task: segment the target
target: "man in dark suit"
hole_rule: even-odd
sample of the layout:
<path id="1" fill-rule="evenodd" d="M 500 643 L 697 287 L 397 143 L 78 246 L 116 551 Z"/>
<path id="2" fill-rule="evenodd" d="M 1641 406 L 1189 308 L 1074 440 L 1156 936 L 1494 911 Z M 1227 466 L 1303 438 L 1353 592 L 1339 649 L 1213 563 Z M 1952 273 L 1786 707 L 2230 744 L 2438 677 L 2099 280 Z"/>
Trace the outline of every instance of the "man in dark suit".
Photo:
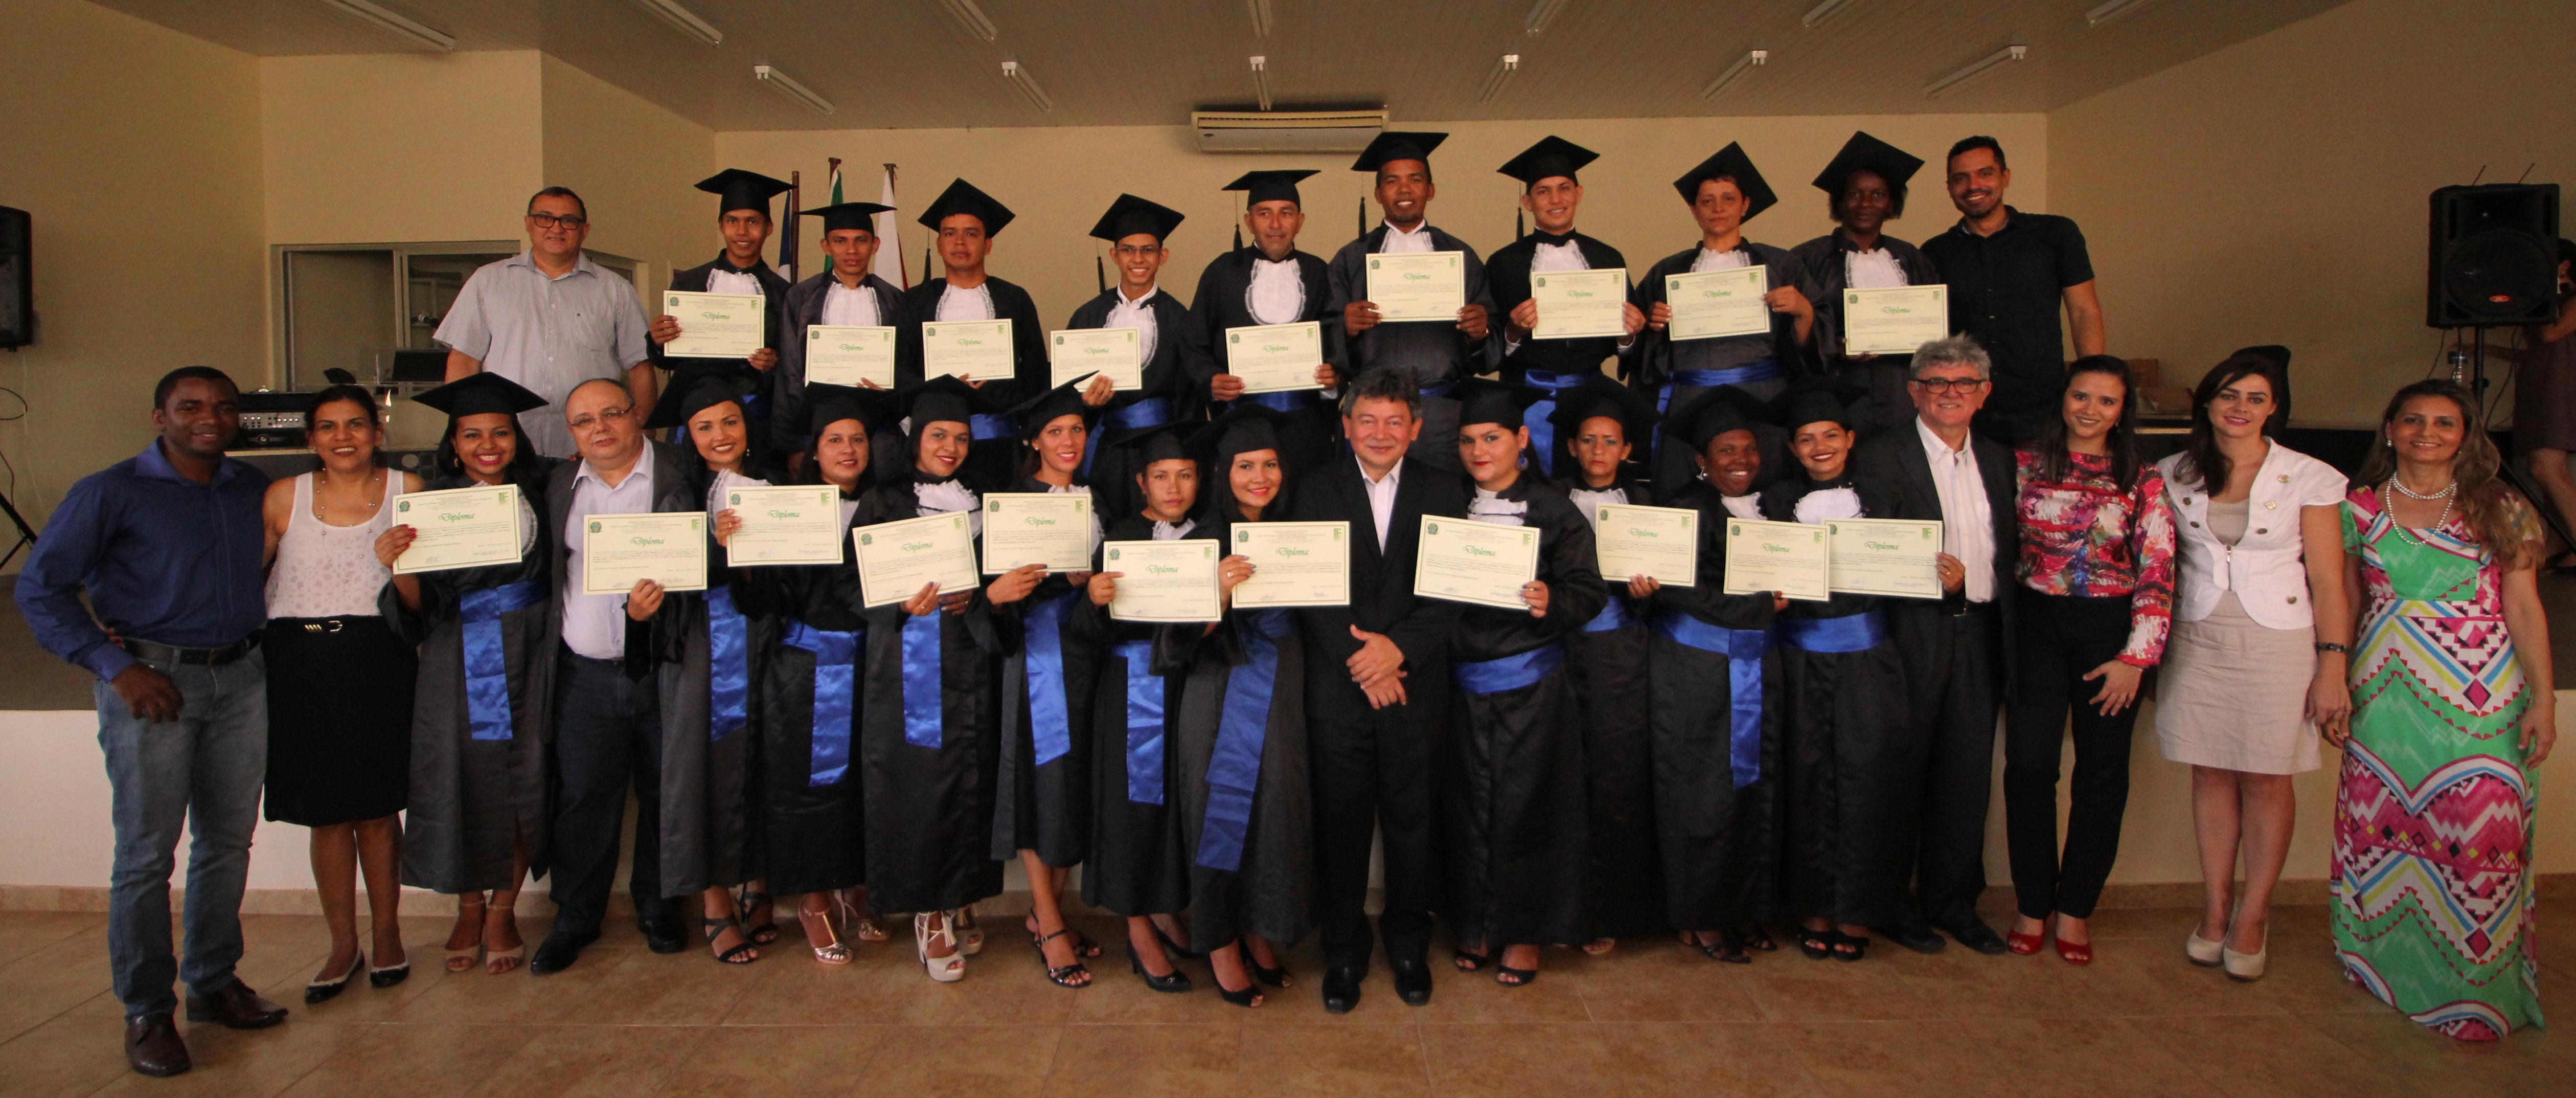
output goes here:
<path id="1" fill-rule="evenodd" d="M 1427 207 L 1437 194 L 1427 156 L 1446 139 L 1446 133 L 1387 131 L 1375 138 L 1351 167 L 1374 174 L 1374 197 L 1383 210 L 1382 224 L 1341 248 L 1326 267 L 1329 296 L 1324 317 L 1327 345 L 1341 346 L 1340 372 L 1351 377 L 1387 368 L 1417 385 L 1423 407 L 1419 421 L 1424 430 L 1411 456 L 1454 474 L 1460 471 L 1455 443 L 1458 403 L 1446 395 L 1458 382 L 1494 369 L 1500 355 L 1490 327 L 1494 306 L 1482 262 L 1473 247 L 1427 222 Z M 1464 302 L 1454 321 L 1389 322 L 1369 298 L 1369 258 L 1382 253 L 1459 252 L 1463 264 Z"/>
<path id="2" fill-rule="evenodd" d="M 1401 373 L 1380 370 L 1360 376 L 1342 395 L 1342 420 L 1353 458 L 1329 463 L 1298 492 L 1293 517 L 1306 521 L 1347 521 L 1352 532 L 1349 605 L 1301 611 L 1308 659 L 1307 691 L 1321 933 L 1327 964 L 1323 993 L 1327 1011 L 1344 1014 L 1356 1005 L 1372 947 L 1364 906 L 1373 832 L 1383 831 L 1384 903 L 1380 928 L 1399 995 L 1411 1006 L 1427 1003 L 1432 986 L 1427 958 L 1438 861 L 1433 827 L 1434 767 L 1448 729 L 1448 640 L 1458 606 L 1412 595 L 1420 517 L 1466 515 L 1464 479 L 1449 470 L 1407 462 L 1407 451 L 1423 432 L 1420 397 L 1414 384 Z"/>
<path id="3" fill-rule="evenodd" d="M 696 184 L 697 189 L 720 196 L 719 227 L 725 247 L 713 261 L 673 273 L 669 290 L 763 297 L 764 346 L 742 360 L 666 356 L 663 348 L 683 334 L 684 320 L 667 311 L 655 318 L 648 329 L 650 360 L 658 367 L 671 370 L 744 364 L 766 375 L 780 362 L 785 301 L 791 285 L 764 261 L 763 250 L 775 227 L 770 215 L 770 200 L 791 185 L 770 177 L 738 169 L 727 169 Z M 743 401 L 752 428 L 751 449 L 756 454 L 771 448 L 767 427 L 773 407 L 759 393 Z M 675 433 L 675 443 L 685 439 L 684 428 Z"/>
<path id="4" fill-rule="evenodd" d="M 1051 388 L 1045 329 L 1030 295 L 1022 287 L 988 274 L 985 266 L 996 237 L 1017 215 L 965 180 L 956 178 L 917 220 L 934 233 L 945 276 L 933 281 L 925 268 L 923 281 L 904 293 L 912 332 L 919 344 L 923 325 L 940 322 L 1008 320 L 1012 322 L 1013 372 L 1011 377 L 969 377 L 968 382 L 982 390 L 987 405 L 997 408 L 1028 400 Z M 1016 477 L 1018 431 L 1006 415 L 977 413 L 971 426 L 973 442 L 986 444 L 971 447 L 963 478 L 979 491 L 1004 490 Z M 924 360 L 925 376 L 936 369 Z"/>
<path id="5" fill-rule="evenodd" d="M 661 954 L 688 948 L 680 922 L 659 884 L 660 718 L 647 626 L 663 595 L 660 585 L 644 579 L 623 596 L 584 593 L 582 549 L 591 515 L 701 511 L 675 448 L 643 437 L 642 414 L 622 385 L 597 379 L 573 389 L 563 411 L 580 458 L 551 470 L 546 495 L 548 528 L 562 535 L 551 546 L 553 598 L 549 632 L 559 639 L 553 687 L 556 710 L 553 751 L 557 797 L 550 829 L 551 895 L 559 910 L 552 929 L 528 963 L 532 973 L 543 976 L 569 967 L 601 931 L 617 862 L 627 789 L 631 783 L 639 803 L 630 891 L 648 947 Z"/>
<path id="6" fill-rule="evenodd" d="M 803 211 L 801 215 L 823 219 L 823 248 L 829 260 L 824 270 L 800 282 L 787 293 L 778 368 L 770 373 L 777 424 L 800 425 L 807 422 L 808 350 L 809 330 L 817 325 L 837 327 L 889 327 L 895 329 L 895 365 L 893 381 L 878 387 L 895 390 L 922 380 L 918 327 L 913 320 L 905 292 L 869 272 L 880 245 L 873 217 L 892 208 L 873 203 L 850 202 Z M 780 437 L 776 442 L 778 449 L 801 453 L 809 439 Z M 850 378 L 826 378 L 827 383 L 850 385 Z"/>
<path id="7" fill-rule="evenodd" d="M 1996 721 L 2008 670 L 2002 659 L 2017 552 L 2014 456 L 2001 445 L 1969 430 L 1992 384 L 1988 356 L 1969 338 L 1955 337 L 1924 344 L 1912 357 L 1906 388 L 1917 410 L 1912 429 L 1889 429 L 1861 444 L 1851 465 L 1856 476 L 1890 501 L 1892 519 L 1943 522 L 1943 552 L 1939 559 L 1943 599 L 1887 599 L 1887 613 L 1913 695 L 1910 722 L 1928 744 L 1915 857 L 1915 906 L 1898 926 L 1877 928 L 1882 935 L 1920 953 L 1944 948 L 1935 926 L 1981 953 L 2003 953 L 2005 942 L 1975 914 L 1974 904 L 1984 888 L 1983 853 Z"/>

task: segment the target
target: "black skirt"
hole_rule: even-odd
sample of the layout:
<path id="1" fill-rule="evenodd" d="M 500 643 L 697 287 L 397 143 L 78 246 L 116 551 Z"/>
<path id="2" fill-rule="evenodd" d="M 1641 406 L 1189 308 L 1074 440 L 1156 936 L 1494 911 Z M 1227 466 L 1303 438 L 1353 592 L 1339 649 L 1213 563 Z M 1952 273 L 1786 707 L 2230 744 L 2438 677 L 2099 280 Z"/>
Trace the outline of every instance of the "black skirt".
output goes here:
<path id="1" fill-rule="evenodd" d="M 271 820 L 316 827 L 392 816 L 406 808 L 417 655 L 413 647 L 401 640 L 380 616 L 354 616 L 322 619 L 271 619 L 265 628 L 266 688 L 269 716 L 265 816 Z"/>

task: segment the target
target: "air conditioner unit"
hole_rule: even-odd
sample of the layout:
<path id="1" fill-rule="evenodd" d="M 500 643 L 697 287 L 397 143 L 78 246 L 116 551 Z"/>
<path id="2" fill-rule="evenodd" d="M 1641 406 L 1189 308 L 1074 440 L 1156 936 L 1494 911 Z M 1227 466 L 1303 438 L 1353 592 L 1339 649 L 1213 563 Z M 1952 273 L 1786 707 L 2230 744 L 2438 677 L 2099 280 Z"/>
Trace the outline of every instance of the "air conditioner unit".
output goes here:
<path id="1" fill-rule="evenodd" d="M 1303 153 L 1360 151 L 1387 127 L 1389 112 L 1381 110 L 1192 112 L 1191 123 L 1197 133 L 1200 150 L 1213 153 Z"/>

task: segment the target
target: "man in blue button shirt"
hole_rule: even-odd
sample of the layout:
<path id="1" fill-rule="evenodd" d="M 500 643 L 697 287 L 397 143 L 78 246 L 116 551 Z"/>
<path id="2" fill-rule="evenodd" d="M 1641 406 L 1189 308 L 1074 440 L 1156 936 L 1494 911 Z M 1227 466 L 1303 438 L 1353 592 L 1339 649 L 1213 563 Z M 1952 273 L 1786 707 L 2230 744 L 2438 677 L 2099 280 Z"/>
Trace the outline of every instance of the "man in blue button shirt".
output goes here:
<path id="1" fill-rule="evenodd" d="M 244 950 L 239 911 L 264 774 L 267 728 L 264 668 L 255 633 L 264 621 L 262 496 L 270 478 L 223 452 L 239 424 L 238 391 L 225 373 L 193 365 L 169 372 L 156 387 L 152 420 L 160 435 L 136 456 L 77 482 L 54 513 L 16 586 L 15 598 L 41 646 L 92 673 L 116 833 L 108 936 L 113 986 L 126 1008 L 128 1064 L 143 1075 L 170 1076 L 190 1069 L 189 1055 L 173 1023 L 173 977 L 187 980 L 189 1019 L 243 1030 L 282 1022 L 285 1010 L 258 997 L 233 971 Z M 187 957 L 173 961 L 168 884 L 182 825 L 194 825 L 184 918 Z"/>

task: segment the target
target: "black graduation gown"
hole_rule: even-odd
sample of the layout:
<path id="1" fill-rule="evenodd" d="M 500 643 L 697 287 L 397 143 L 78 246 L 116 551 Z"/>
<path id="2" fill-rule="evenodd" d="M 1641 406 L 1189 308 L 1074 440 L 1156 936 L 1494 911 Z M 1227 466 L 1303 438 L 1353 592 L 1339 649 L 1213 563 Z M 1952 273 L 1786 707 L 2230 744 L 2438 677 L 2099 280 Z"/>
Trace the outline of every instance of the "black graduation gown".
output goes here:
<path id="1" fill-rule="evenodd" d="M 823 272 L 799 282 L 786 294 L 778 365 L 770 374 L 777 423 L 790 426 L 779 429 L 777 444 L 786 449 L 793 434 L 800 448 L 810 448 L 810 439 L 801 437 L 807 414 L 805 400 L 808 329 L 822 322 L 823 309 L 836 277 L 827 266 Z M 901 290 L 873 274 L 862 277 L 862 286 L 876 297 L 879 325 L 896 328 L 896 389 L 923 380 L 918 327 L 913 321 L 909 297 Z M 890 445 L 900 441 L 897 432 L 877 432 Z M 903 467 L 899 464 L 884 465 L 872 461 L 871 467 Z"/>
<path id="2" fill-rule="evenodd" d="M 754 695 L 760 714 L 755 787 L 757 841 L 770 890 L 782 896 L 841 889 L 865 883 L 862 776 L 859 754 L 866 620 L 862 612 L 854 548 L 844 535 L 842 564 L 758 566 L 734 570 L 734 590 L 746 613 L 759 615 L 773 623 L 757 666 Z M 818 698 L 829 708 L 847 706 L 843 720 L 816 720 Z M 847 661 L 846 673 L 826 659 Z"/>
<path id="3" fill-rule="evenodd" d="M 1527 505 L 1522 526 L 1541 536 L 1537 579 L 1549 586 L 1549 610 L 1543 619 L 1518 610 L 1471 605 L 1462 607 L 1450 647 L 1454 694 L 1449 780 L 1440 783 L 1449 918 L 1460 941 L 1495 947 L 1519 943 L 1568 944 L 1589 940 L 1584 902 L 1589 868 L 1588 811 L 1581 722 L 1572 676 L 1564 667 L 1563 640 L 1598 615 L 1607 598 L 1597 567 L 1591 526 L 1561 491 L 1525 473 L 1498 498 Z M 1533 655 L 1538 662 L 1518 674 L 1502 678 L 1504 660 Z M 1491 689 L 1480 689 L 1481 674 L 1497 674 Z"/>
<path id="4" fill-rule="evenodd" d="M 520 486 L 537 530 L 517 563 L 419 574 L 420 610 L 404 611 L 390 581 L 379 598 L 380 614 L 403 640 L 419 645 L 401 868 L 403 884 L 449 894 L 511 888 L 516 853 L 524 851 L 534 876 L 543 876 L 547 862 L 554 636 L 549 624 L 549 555 L 553 532 L 545 528 L 542 476 Z M 476 738 L 468 698 L 465 603 L 469 598 L 500 640 L 508 716 L 506 738 Z M 472 478 L 459 474 L 430 480 L 424 491 L 475 487 Z M 493 614 L 484 604 L 518 606 Z"/>
<path id="5" fill-rule="evenodd" d="M 865 668 L 861 676 L 860 758 L 864 825 L 864 860 L 870 906 L 880 913 L 951 911 L 999 894 L 1002 887 L 1001 864 L 989 856 L 999 752 L 999 644 L 991 607 L 979 586 L 961 615 L 940 610 L 916 619 L 897 603 L 866 610 Z M 871 490 L 863 498 L 852 526 L 920 517 L 912 473 Z M 934 723 L 926 712 L 921 744 L 907 738 L 907 677 L 918 674 L 917 692 L 936 690 L 940 708 Z"/>
<path id="6" fill-rule="evenodd" d="M 1127 448 L 1104 445 L 1103 440 L 1112 432 L 1176 421 L 1198 422 L 1206 417 L 1210 379 L 1217 373 L 1202 330 L 1178 299 L 1158 288 L 1146 303 L 1156 322 L 1155 349 L 1142 368 L 1142 389 L 1116 392 L 1093 428 L 1084 471 L 1103 516 L 1140 513 L 1144 500 L 1134 481 L 1137 467 Z M 1070 330 L 1100 329 L 1119 300 L 1120 290 L 1112 287 L 1076 309 L 1066 325 Z"/>
<path id="7" fill-rule="evenodd" d="M 1242 247 L 1218 256 L 1203 270 L 1190 310 L 1211 352 L 1217 373 L 1230 373 L 1226 329 L 1264 325 L 1251 311 L 1250 296 L 1255 261 L 1266 258 L 1256 247 Z M 1264 404 L 1290 417 L 1282 427 L 1282 468 L 1292 480 L 1319 467 L 1332 456 L 1339 423 L 1336 410 L 1317 390 L 1245 395 L 1241 400 Z M 1319 322 L 1324 362 L 1341 361 L 1339 325 L 1321 323 L 1330 292 L 1325 259 L 1300 251 L 1292 251 L 1289 260 L 1297 264 L 1304 295 L 1298 313 L 1285 323 Z"/>
<path id="8" fill-rule="evenodd" d="M 721 254 L 707 263 L 674 272 L 669 290 L 707 293 L 711 274 L 718 270 L 752 275 L 760 286 L 765 303 L 763 313 L 765 346 L 778 353 L 783 364 L 787 339 L 787 300 L 792 286 L 763 260 L 747 269 L 734 266 Z M 754 432 L 749 450 L 755 454 L 765 454 L 778 445 L 769 428 L 774 418 L 777 382 L 774 369 L 765 378 L 767 386 L 746 401 L 746 418 Z M 646 339 L 648 359 L 659 368 L 673 371 L 689 367 L 737 366 L 749 370 L 747 359 L 721 359 L 668 356 L 660 343 Z M 685 430 L 674 431 L 673 442 L 678 443 L 685 440 Z"/>
<path id="9" fill-rule="evenodd" d="M 1912 730 L 1903 666 L 1877 597 L 1837 594 L 1825 603 L 1792 602 L 1782 616 L 1780 641 L 1774 649 L 1783 672 L 1786 847 L 1784 894 L 1788 913 L 1865 926 L 1891 923 L 1901 909 L 1910 873 L 1922 759 L 1921 745 Z M 1848 476 L 1824 485 L 1795 474 L 1761 493 L 1763 514 L 1772 521 L 1796 521 L 1793 508 L 1804 495 L 1833 488 L 1855 487 L 1865 517 L 1886 516 L 1888 506 L 1875 489 Z M 1796 642 L 1797 631 L 1823 619 L 1862 620 L 1877 619 L 1877 642 L 1859 651 L 1813 651 Z"/>
<path id="10" fill-rule="evenodd" d="M 1426 389 L 1442 388 L 1493 370 L 1500 358 L 1501 324 L 1482 261 L 1474 249 L 1436 226 L 1426 226 L 1437 251 L 1462 251 L 1466 270 L 1464 304 L 1484 306 L 1490 320 L 1485 339 L 1472 340 L 1448 321 L 1383 322 L 1352 337 L 1341 329 L 1347 304 L 1368 299 L 1367 257 L 1380 251 L 1389 229 L 1383 224 L 1342 247 L 1327 265 L 1328 293 L 1323 319 L 1328 347 L 1341 347 L 1336 370 L 1353 379 L 1371 369 L 1388 368 L 1402 372 Z M 1407 456 L 1454 473 L 1460 470 L 1455 444 L 1459 404 L 1448 396 L 1424 394 L 1421 432 Z"/>
<path id="11" fill-rule="evenodd" d="M 1087 905 L 1128 917 L 1178 912 L 1188 905 L 1189 859 L 1181 840 L 1170 732 L 1180 702 L 1188 649 L 1184 633 L 1202 630 L 1200 625 L 1164 626 L 1119 622 L 1085 596 L 1075 607 L 1101 656 L 1092 702 L 1092 845 L 1082 876 L 1082 899 Z M 1134 514 L 1108 525 L 1104 541 L 1152 541 L 1152 521 Z M 1094 570 L 1112 570 L 1102 558 L 1106 549 L 1095 551 Z M 1131 693 L 1147 691 L 1140 706 L 1131 706 Z M 1159 715 L 1159 725 L 1145 722 Z"/>
<path id="12" fill-rule="evenodd" d="M 1767 595 L 1722 595 L 1727 512 L 1719 492 L 1705 481 L 1694 481 L 1666 505 L 1696 510 L 1700 527 L 1696 587 L 1662 586 L 1653 597 L 1648 643 L 1652 696 L 1653 804 L 1669 924 L 1681 929 L 1733 931 L 1768 920 L 1775 914 L 1781 774 L 1781 669 L 1766 637 L 1773 623 L 1773 600 Z M 1745 730 L 1742 773 L 1737 773 L 1734 702 L 1739 672 L 1758 712 Z M 1712 630 L 1734 630 L 1743 661 L 1730 652 L 1730 637 Z"/>
<path id="13" fill-rule="evenodd" d="M 1681 407 L 1716 378 L 1701 372 L 1752 369 L 1768 359 L 1777 373 L 1770 380 L 1730 381 L 1767 400 L 1785 388 L 1786 381 L 1806 371 L 1808 350 L 1798 342 L 1794 316 L 1774 312 L 1770 333 L 1676 342 L 1649 326 L 1631 347 L 1632 383 L 1657 395 L 1659 412 Z M 1666 302 L 1666 276 L 1690 273 L 1701 248 L 1696 244 L 1656 262 L 1637 280 L 1630 302 L 1651 317 L 1654 305 Z M 1657 495 L 1670 497 L 1697 476 L 1688 445 L 1665 445 L 1663 428 L 1658 428 L 1650 469 Z M 1766 267 L 1769 287 L 1795 286 L 1813 302 L 1820 292 L 1808 277 L 1805 266 L 1785 249 L 1745 241 L 1738 248 Z M 1765 425 L 1755 430 L 1765 441 L 1765 470 L 1795 469 L 1781 432 Z"/>
<path id="14" fill-rule="evenodd" d="M 1619 340 L 1610 336 L 1573 339 L 1531 339 L 1508 351 L 1499 361 L 1505 381 L 1538 386 L 1552 394 L 1526 410 L 1525 422 L 1530 428 L 1542 475 L 1555 476 L 1568 472 L 1568 460 L 1547 418 L 1556 408 L 1553 392 L 1579 384 L 1585 374 L 1599 372 L 1604 361 L 1619 357 Z M 1497 312 L 1493 323 L 1499 328 L 1532 293 L 1532 267 L 1538 245 L 1574 243 L 1591 270 L 1625 269 L 1624 256 L 1607 244 L 1578 232 L 1557 236 L 1535 230 L 1487 257 L 1486 271 Z"/>
<path id="15" fill-rule="evenodd" d="M 1862 386 L 1867 394 L 1851 408 L 1855 430 L 1864 438 L 1910 424 L 1916 412 L 1904 385 L 1910 366 L 1911 354 L 1877 356 L 1867 360 L 1853 360 L 1840 352 L 1846 322 L 1841 294 L 1848 284 L 1847 256 L 1856 250 L 1839 227 L 1833 233 L 1806 241 L 1791 250 L 1817 289 L 1814 335 L 1815 356 L 1833 376 Z M 1878 242 L 1906 276 L 1907 285 L 1930 285 L 1942 281 L 1934 264 L 1912 243 L 1881 235 Z"/>
<path id="16" fill-rule="evenodd" d="M 995 618 L 1008 653 L 1002 668 L 1002 753 L 990 852 L 996 860 L 1011 861 L 1023 850 L 1034 850 L 1049 867 L 1070 867 L 1087 859 L 1091 825 L 1092 698 L 1105 645 L 1094 616 L 1082 613 L 1077 605 L 1088 601 L 1087 592 L 1060 573 L 1049 573 L 1028 598 L 1007 607 Z M 1037 697 L 1030 669 L 1032 659 L 1050 670 L 1041 677 L 1053 682 L 1054 698 Z M 1010 489 L 1015 492 L 1046 493 L 1049 485 L 1028 477 Z M 1038 733 L 1045 732 L 1047 761 L 1040 763 Z"/>
<path id="17" fill-rule="evenodd" d="M 1567 660 L 1580 712 L 1588 793 L 1590 858 L 1587 908 L 1594 937 L 1621 936 L 1664 927 L 1662 869 L 1655 838 L 1651 682 L 1646 605 L 1628 596 L 1625 577 L 1604 576 L 1605 605 L 1584 627 L 1566 636 Z M 1645 504 L 1650 498 L 1643 481 L 1614 482 L 1630 504 Z M 1562 491 L 1581 485 L 1580 479 L 1556 482 Z"/>
<path id="18" fill-rule="evenodd" d="M 659 830 L 660 878 L 665 897 L 683 897 L 717 886 L 735 886 L 763 875 L 755 792 L 762 721 L 758 684 L 763 679 L 762 659 L 774 643 L 775 619 L 745 612 L 733 589 L 737 573 L 726 564 L 726 550 L 715 542 L 711 524 L 707 535 L 708 571 L 706 592 L 669 592 L 651 624 L 651 658 L 656 661 L 662 736 Z M 741 707 L 742 727 L 717 731 L 716 633 L 739 629 L 739 652 L 738 679 L 723 693 Z"/>
<path id="19" fill-rule="evenodd" d="M 1013 405 L 1051 388 L 1045 328 L 1030 295 L 1023 287 L 989 275 L 983 284 L 992 299 L 994 318 L 1012 321 L 1014 370 L 1012 379 L 977 378 L 982 396 L 995 408 Z M 1006 415 L 978 413 L 974 425 L 974 440 L 959 479 L 977 492 L 996 490 L 1018 479 L 1019 434 Z M 938 321 L 938 305 L 949 286 L 944 278 L 932 279 L 903 292 L 908 314 L 904 321 L 917 347 L 921 346 L 921 325 Z M 887 467 L 911 469 L 910 460 L 898 460 Z"/>

